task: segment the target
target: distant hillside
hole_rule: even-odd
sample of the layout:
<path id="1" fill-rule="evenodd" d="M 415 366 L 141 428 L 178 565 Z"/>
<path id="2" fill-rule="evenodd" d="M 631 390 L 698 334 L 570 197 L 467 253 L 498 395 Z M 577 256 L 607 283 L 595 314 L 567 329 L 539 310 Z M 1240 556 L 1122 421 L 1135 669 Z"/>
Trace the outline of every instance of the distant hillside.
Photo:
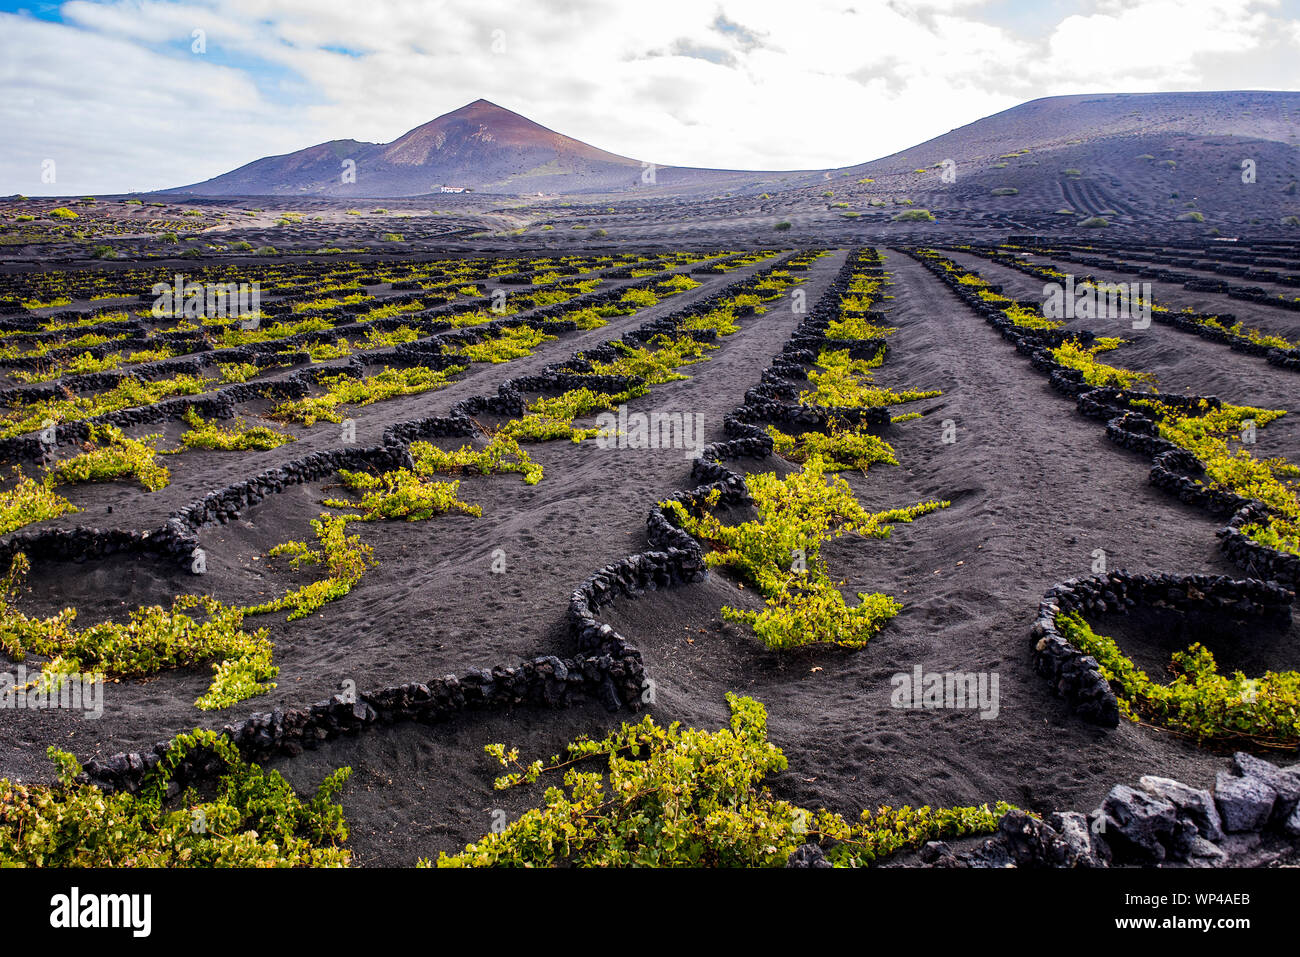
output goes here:
<path id="1" fill-rule="evenodd" d="M 1239 91 L 1059 96 L 1030 101 L 877 160 L 801 178 L 795 184 L 814 196 L 831 184 L 837 200 L 907 196 L 914 205 L 938 210 L 958 208 L 993 212 L 1009 210 L 1103 216 L 1120 223 L 1172 219 L 1196 210 L 1223 223 L 1276 223 L 1281 215 L 1300 213 L 1296 182 L 1300 177 L 1300 92 Z M 1252 162 L 1256 182 L 1243 183 L 1243 160 Z M 952 160 L 948 177 L 943 176 L 946 160 Z"/>
<path id="2" fill-rule="evenodd" d="M 444 186 L 517 196 L 638 193 L 647 201 L 682 198 L 704 201 L 724 195 L 749 196 L 781 192 L 822 203 L 828 190 L 837 201 L 894 202 L 902 198 L 926 208 L 1111 216 L 1117 222 L 1173 219 L 1191 210 L 1214 212 L 1220 221 L 1275 222 L 1279 215 L 1298 213 L 1295 181 L 1300 178 L 1300 93 L 1242 92 L 1084 95 L 1041 98 L 974 122 L 897 153 L 862 164 L 830 170 L 767 172 L 657 167 L 653 185 L 643 181 L 644 163 L 569 138 L 482 99 L 420 126 L 387 145 L 335 140 L 282 156 L 264 158 L 206 182 L 167 191 L 202 196 L 274 195 L 284 197 L 371 198 L 424 196 Z M 1242 161 L 1254 163 L 1256 183 L 1242 183 Z M 356 182 L 343 182 L 344 162 L 355 162 Z"/>
<path id="3" fill-rule="evenodd" d="M 612 192 L 640 187 L 644 167 L 641 161 L 609 153 L 546 128 L 518 114 L 481 99 L 412 130 L 389 144 L 362 143 L 354 140 L 333 141 L 284 155 L 264 158 L 207 181 L 165 191 L 206 196 L 261 195 L 337 197 L 407 197 L 430 194 L 444 186 L 486 192 L 525 194 L 545 193 Z M 679 184 L 698 179 L 746 177 L 750 174 L 674 169 L 668 179 Z M 355 182 L 344 182 L 344 163 L 348 160 L 355 162 Z"/>

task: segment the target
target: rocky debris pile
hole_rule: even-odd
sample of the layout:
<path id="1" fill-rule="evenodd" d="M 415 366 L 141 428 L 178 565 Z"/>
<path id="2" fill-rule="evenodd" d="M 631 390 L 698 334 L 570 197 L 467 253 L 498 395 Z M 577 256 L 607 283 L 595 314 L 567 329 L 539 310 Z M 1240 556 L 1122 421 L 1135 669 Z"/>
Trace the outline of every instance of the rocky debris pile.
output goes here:
<path id="1" fill-rule="evenodd" d="M 1300 851 L 1300 763 L 1284 768 L 1244 752 L 1235 753 L 1229 769 L 1218 772 L 1213 790 L 1200 789 L 1166 777 L 1142 776 L 1137 787 L 1117 784 L 1092 813 L 1056 812 L 1040 818 L 1020 810 L 1008 812 L 998 823 L 997 833 L 968 849 L 958 851 L 945 842 L 926 843 L 912 863 L 930 867 L 973 868 L 1096 868 L 1126 866 L 1148 866 L 1200 868 L 1257 864 L 1265 847 L 1272 844 L 1275 857 Z M 790 858 L 789 867 L 816 866 L 821 852 L 801 848 Z"/>

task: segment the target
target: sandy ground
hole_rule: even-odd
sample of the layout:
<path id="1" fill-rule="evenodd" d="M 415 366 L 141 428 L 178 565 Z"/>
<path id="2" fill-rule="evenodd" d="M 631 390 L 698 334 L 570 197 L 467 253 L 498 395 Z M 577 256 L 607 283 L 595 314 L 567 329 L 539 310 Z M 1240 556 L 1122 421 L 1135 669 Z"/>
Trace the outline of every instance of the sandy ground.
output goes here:
<path id="1" fill-rule="evenodd" d="M 1215 521 L 1147 485 L 1148 461 L 1117 448 L 988 326 L 913 260 L 886 249 L 891 285 L 881 307 L 898 330 L 877 381 L 893 388 L 942 389 L 942 396 L 909 407 L 926 414 L 887 432 L 901 464 L 847 477 L 865 506 L 883 508 L 943 497 L 952 507 L 896 529 L 890 541 L 840 540 L 824 554 L 847 591 L 883 591 L 903 601 L 904 611 L 861 651 L 814 648 L 783 654 L 766 651 L 741 628 L 720 623 L 723 604 L 756 607 L 755 595 L 721 573 L 695 585 L 616 603 L 605 617 L 641 650 L 655 687 L 654 717 L 706 728 L 723 724 L 728 690 L 753 695 L 769 707 L 772 739 L 787 752 L 791 769 L 774 782 L 782 796 L 850 814 L 880 804 L 967 804 L 1004 799 L 1035 810 L 1093 808 L 1111 786 L 1153 772 L 1206 786 L 1227 759 L 1158 729 L 1132 725 L 1104 731 L 1079 722 L 1031 669 L 1029 628 L 1042 592 L 1062 579 L 1090 574 L 1096 548 L 1105 550 L 1109 567 L 1138 571 L 1237 573 L 1216 548 Z M 350 679 L 362 690 L 572 649 L 562 623 L 568 595 L 595 568 L 645 548 L 644 519 L 653 502 L 690 483 L 690 463 L 681 451 L 600 450 L 593 444 L 547 443 L 533 451 L 547 477 L 534 488 L 511 476 L 465 479 L 461 496 L 483 506 L 484 516 L 369 525 L 360 530 L 380 563 L 350 595 L 301 623 L 268 620 L 281 673 L 277 690 L 214 715 L 191 705 L 207 684 L 207 669 L 195 668 L 111 686 L 100 722 L 56 712 L 0 712 L 0 776 L 47 779 L 46 745 L 57 744 L 85 759 L 139 747 L 196 725 L 217 726 L 275 706 L 301 706 L 324 698 Z M 274 764 L 303 787 L 343 764 L 356 771 L 342 798 L 358 863 L 403 865 L 462 846 L 489 830 L 496 809 L 512 817 L 539 798 L 539 790 L 496 793 L 484 744 L 500 741 L 545 758 L 578 733 L 600 734 L 628 716 L 591 708 L 466 715 L 433 727 L 398 725 Z M 722 415 L 739 404 L 802 318 L 781 304 L 748 320 L 684 380 L 657 386 L 630 409 L 703 414 L 709 442 L 722 438 Z M 230 525 L 204 530 L 209 569 L 202 586 L 231 601 L 274 595 L 298 577 L 256 558 L 274 543 L 305 536 L 326 489 L 320 482 L 273 496 Z M 126 484 L 80 487 L 71 497 L 87 510 L 64 523 L 153 527 L 177 505 L 270 465 L 334 443 L 335 428 L 327 425 L 272 453 L 193 453 L 173 459 L 173 486 L 152 496 Z M 1183 333 L 1155 325 L 1115 358 L 1159 373 L 1165 389 L 1217 392 L 1227 399 L 1287 407 L 1295 393 L 1294 375 Z M 86 623 L 193 588 L 193 580 L 147 560 L 37 567 L 23 608 L 44 613 L 72 603 Z M 355 416 L 361 442 L 388 424 L 444 411 L 465 396 L 492 393 L 501 380 L 533 371 L 755 271 L 756 267 L 718 277 L 643 314 L 542 346 L 533 357 L 498 366 L 479 366 L 444 391 L 361 408 Z M 928 671 L 996 671 L 1001 686 L 998 717 L 985 720 L 972 711 L 903 710 L 890 706 L 891 677 L 919 665 Z M 1294 630 L 1244 659 L 1258 667 L 1294 666 L 1298 633 Z M 803 288 L 814 303 L 845 260 L 843 247 L 815 262 Z M 1296 457 L 1300 426 L 1285 419 L 1260 432 L 1262 447 Z M 1036 291 L 1031 278 L 968 256 L 965 263 L 1027 298 Z M 1144 627 L 1115 632 L 1146 657 Z M 492 575 L 491 556 L 499 548 L 506 555 L 507 574 Z M 956 427 L 956 443 L 940 441 L 947 419 Z M 776 459 L 743 467 L 788 469 Z"/>

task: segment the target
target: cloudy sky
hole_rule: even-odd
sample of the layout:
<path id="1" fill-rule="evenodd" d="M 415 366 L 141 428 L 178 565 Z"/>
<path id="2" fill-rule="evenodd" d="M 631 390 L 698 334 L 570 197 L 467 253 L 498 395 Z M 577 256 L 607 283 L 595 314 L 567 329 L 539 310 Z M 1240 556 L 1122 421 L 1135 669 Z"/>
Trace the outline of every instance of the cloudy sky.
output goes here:
<path id="1" fill-rule="evenodd" d="M 763 169 L 825 168 L 867 161 L 1035 97 L 1063 93 L 1238 89 L 1300 89 L 1300 0 L 574 0 L 106 0 L 16 4 L 0 0 L 0 194 L 83 194 L 160 188 L 199 181 L 259 158 L 342 137 L 382 143 L 480 96 L 604 149 L 660 164 Z M 55 184 L 41 182 L 44 161 L 54 160 Z"/>

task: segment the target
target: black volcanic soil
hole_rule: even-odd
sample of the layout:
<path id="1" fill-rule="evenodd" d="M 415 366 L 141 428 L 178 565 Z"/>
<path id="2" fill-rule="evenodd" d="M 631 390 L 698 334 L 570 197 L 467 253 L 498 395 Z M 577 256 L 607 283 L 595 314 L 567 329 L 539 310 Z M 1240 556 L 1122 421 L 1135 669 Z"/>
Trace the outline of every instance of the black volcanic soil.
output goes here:
<path id="1" fill-rule="evenodd" d="M 755 604 L 722 577 L 636 602 L 622 602 L 609 620 L 641 648 L 659 684 L 661 706 L 688 723 L 718 723 L 724 690 L 743 690 L 769 705 L 773 739 L 785 749 L 792 765 L 781 789 L 793 799 L 849 812 L 881 803 L 965 803 L 1001 798 L 1035 808 L 1094 807 L 1113 784 L 1163 767 L 1160 773 L 1205 785 L 1223 761 L 1163 731 L 1128 725 L 1108 733 L 1081 725 L 1030 668 L 1028 630 L 1041 595 L 1055 581 L 1091 574 L 1092 550 L 1105 548 L 1110 567 L 1139 571 L 1234 573 L 1215 547 L 1214 521 L 1146 485 L 1147 462 L 1111 445 L 1097 424 L 1081 418 L 1026 362 L 914 262 L 893 254 L 886 263 L 896 280 L 887 318 L 899 328 L 878 381 L 894 387 L 943 389 L 944 397 L 919 404 L 934 411 L 896 428 L 891 438 L 902 467 L 879 467 L 849 480 L 866 506 L 884 508 L 940 497 L 953 500 L 953 507 L 896 529 L 891 542 L 838 542 L 826 552 L 832 568 L 847 579 L 846 590 L 882 590 L 901 599 L 906 609 L 860 654 L 811 650 L 780 656 L 766 652 L 732 626 L 713 632 L 722 603 Z M 927 671 L 998 671 L 1002 712 L 986 722 L 970 712 L 898 710 L 890 707 L 890 676 L 921 663 Z M 1298 635 L 1294 629 L 1277 645 L 1275 662 L 1295 661 Z M 955 420 L 959 440 L 950 446 L 940 442 L 941 419 Z"/>
<path id="2" fill-rule="evenodd" d="M 255 621 L 271 629 L 281 671 L 276 691 L 220 714 L 199 712 L 191 704 L 208 685 L 207 669 L 167 673 L 148 681 L 112 686 L 105 719 L 91 722 L 58 713 L 0 711 L 0 746 L 8 745 L 0 773 L 30 776 L 45 771 L 44 746 L 28 747 L 58 724 L 83 758 L 139 748 L 197 725 L 217 726 L 255 710 L 309 704 L 334 694 L 346 679 L 363 691 L 541 654 L 570 653 L 562 617 L 573 586 L 595 568 L 633 550 L 649 499 L 673 490 L 689 477 L 690 463 L 681 451 L 667 453 L 649 468 L 638 456 L 552 441 L 529 449 L 547 475 L 536 487 L 513 475 L 464 479 L 461 497 L 482 506 L 484 517 L 444 516 L 436 521 L 371 524 L 362 530 L 379 563 L 347 598 L 293 624 L 271 615 Z M 171 595 L 200 590 L 243 605 L 275 596 L 291 584 L 310 580 L 260 556 L 280 541 L 311 539 L 308 521 L 322 512 L 321 500 L 343 494 L 324 482 L 292 487 L 247 510 L 239 520 L 200 533 L 209 571 L 201 580 L 156 561 L 115 559 L 74 564 L 36 564 L 23 608 L 46 615 L 72 604 L 83 626 L 106 617 L 120 618 L 138 604 L 169 604 Z M 67 497 L 82 510 L 48 524 L 158 528 L 172 511 L 214 489 L 311 451 L 338 446 L 339 427 L 321 423 L 297 441 L 269 452 L 241 454 L 206 452 L 167 457 L 173 483 L 153 494 L 125 482 L 72 486 Z M 586 346 L 596 345 L 761 268 L 748 268 L 708 278 L 699 288 L 596 330 L 572 334 L 539 347 L 533 356 L 502 365 L 479 364 L 442 391 L 355 408 L 357 442 L 376 443 L 385 425 L 445 413 L 461 398 L 494 393 L 502 379 L 529 374 Z M 709 364 L 726 368 L 734 349 L 745 373 L 777 351 L 793 324 L 760 340 L 747 332 L 728 338 Z M 717 396 L 715 407 L 692 408 L 706 415 L 711 441 L 721 438 L 721 415 L 741 402 L 746 383 L 736 393 Z M 492 552 L 505 551 L 507 575 L 492 575 Z"/>
<path id="3" fill-rule="evenodd" d="M 860 652 L 815 648 L 776 655 L 719 617 L 723 604 L 754 607 L 755 595 L 727 576 L 613 605 L 605 618 L 641 650 L 655 687 L 654 718 L 714 729 L 726 721 L 725 692 L 752 694 L 769 708 L 772 737 L 791 761 L 774 786 L 784 797 L 850 814 L 881 804 L 966 804 L 1004 799 L 1037 810 L 1094 808 L 1111 786 L 1152 772 L 1206 786 L 1227 759 L 1159 729 L 1128 724 L 1107 732 L 1081 723 L 1031 669 L 1029 628 L 1042 593 L 1060 579 L 1090 575 L 1094 549 L 1105 549 L 1110 568 L 1239 574 L 1217 549 L 1214 520 L 1147 485 L 1148 460 L 1117 448 L 988 326 L 910 258 L 886 249 L 891 285 L 881 307 L 898 330 L 877 380 L 885 386 L 943 391 L 911 407 L 926 414 L 889 430 L 901 464 L 847 477 L 865 506 L 884 508 L 944 497 L 952 507 L 896 529 L 890 541 L 840 540 L 825 555 L 847 591 L 883 591 L 902 600 L 905 610 Z M 300 623 L 268 619 L 281 671 L 277 690 L 219 713 L 200 713 L 191 703 L 207 687 L 207 669 L 190 669 L 110 686 L 104 719 L 92 722 L 58 712 L 0 711 L 0 775 L 48 781 L 45 747 L 55 743 L 85 759 L 140 747 L 195 725 L 217 726 L 275 706 L 300 706 L 325 698 L 350 679 L 361 690 L 572 650 L 563 623 L 568 595 L 594 569 L 645 547 L 644 519 L 653 502 L 690 483 L 690 463 L 681 451 L 604 451 L 592 444 L 547 443 L 533 450 L 547 476 L 534 488 L 511 476 L 464 479 L 460 495 L 483 506 L 483 517 L 449 516 L 418 523 L 376 523 L 359 529 L 380 562 L 350 595 Z M 355 770 L 343 797 L 357 863 L 401 865 L 458 848 L 487 832 L 498 809 L 513 817 L 540 797 L 540 789 L 496 793 L 484 744 L 500 741 L 543 759 L 579 733 L 600 734 L 631 716 L 591 705 L 571 710 L 467 714 L 433 727 L 402 724 L 273 763 L 302 788 L 343 764 Z M 232 524 L 203 531 L 210 571 L 201 584 L 219 597 L 243 601 L 280 592 L 296 575 L 257 557 L 274 543 L 304 538 L 327 490 L 318 482 L 273 496 Z M 739 404 L 800 320 L 780 303 L 723 341 L 709 361 L 684 369 L 690 379 L 656 387 L 631 409 L 702 413 L 709 442 L 723 438 L 722 415 Z M 69 496 L 87 510 L 60 523 L 153 527 L 178 504 L 279 461 L 334 444 L 334 427 L 326 425 L 273 452 L 250 455 L 203 453 L 175 457 L 173 486 L 152 495 L 125 484 L 77 487 Z M 1155 325 L 1115 359 L 1158 372 L 1166 388 L 1218 391 L 1226 400 L 1293 405 L 1293 375 L 1186 334 Z M 194 580 L 148 560 L 36 567 L 23 606 L 30 614 L 76 605 L 83 624 L 194 588 Z M 526 360 L 478 367 L 442 392 L 372 405 L 355 412 L 361 442 L 390 423 L 445 411 L 455 402 L 602 341 L 756 270 L 719 276 L 634 318 L 547 344 Z M 991 721 L 967 711 L 904 711 L 890 706 L 890 677 L 918 665 L 929 671 L 992 671 L 1000 676 L 1000 711 Z M 1295 667 L 1298 635 L 1293 628 L 1242 666 Z M 968 256 L 961 261 L 1025 297 L 1042 289 L 1031 278 Z M 1300 426 L 1289 416 L 1260 432 L 1261 445 L 1296 458 Z M 806 273 L 807 301 L 815 303 L 845 259 L 838 247 Z M 1114 633 L 1145 665 L 1159 662 L 1142 622 L 1127 622 Z M 490 573 L 492 551 L 506 552 L 506 575 Z M 957 427 L 956 444 L 940 441 L 946 419 Z"/>
<path id="4" fill-rule="evenodd" d="M 1108 355 L 1113 365 L 1156 373 L 1161 390 L 1176 393 L 1218 396 L 1226 402 L 1276 409 L 1293 409 L 1297 387 L 1296 374 L 1200 337 L 1153 321 L 1147 329 L 1134 329 L 1128 320 L 1069 320 L 1065 328 L 1072 331 L 1087 328 L 1100 335 L 1122 337 L 1127 343 Z M 1246 324 L 1293 337 L 1300 333 L 1300 314 L 1209 294 L 1189 293 L 1168 284 L 1153 283 L 1154 300 L 1179 308 L 1188 306 L 1203 312 L 1225 311 L 1230 303 L 1232 312 Z M 950 258 L 1002 287 L 1006 296 L 1042 300 L 1043 283 L 1030 276 L 973 255 L 954 253 Z M 1294 460 L 1300 455 L 1300 417 L 1291 412 L 1257 433 L 1260 452 L 1269 455 L 1281 455 Z M 1067 273 L 1074 267 L 1066 262 L 1044 261 Z M 1132 280 L 1130 274 L 1113 277 Z"/>

